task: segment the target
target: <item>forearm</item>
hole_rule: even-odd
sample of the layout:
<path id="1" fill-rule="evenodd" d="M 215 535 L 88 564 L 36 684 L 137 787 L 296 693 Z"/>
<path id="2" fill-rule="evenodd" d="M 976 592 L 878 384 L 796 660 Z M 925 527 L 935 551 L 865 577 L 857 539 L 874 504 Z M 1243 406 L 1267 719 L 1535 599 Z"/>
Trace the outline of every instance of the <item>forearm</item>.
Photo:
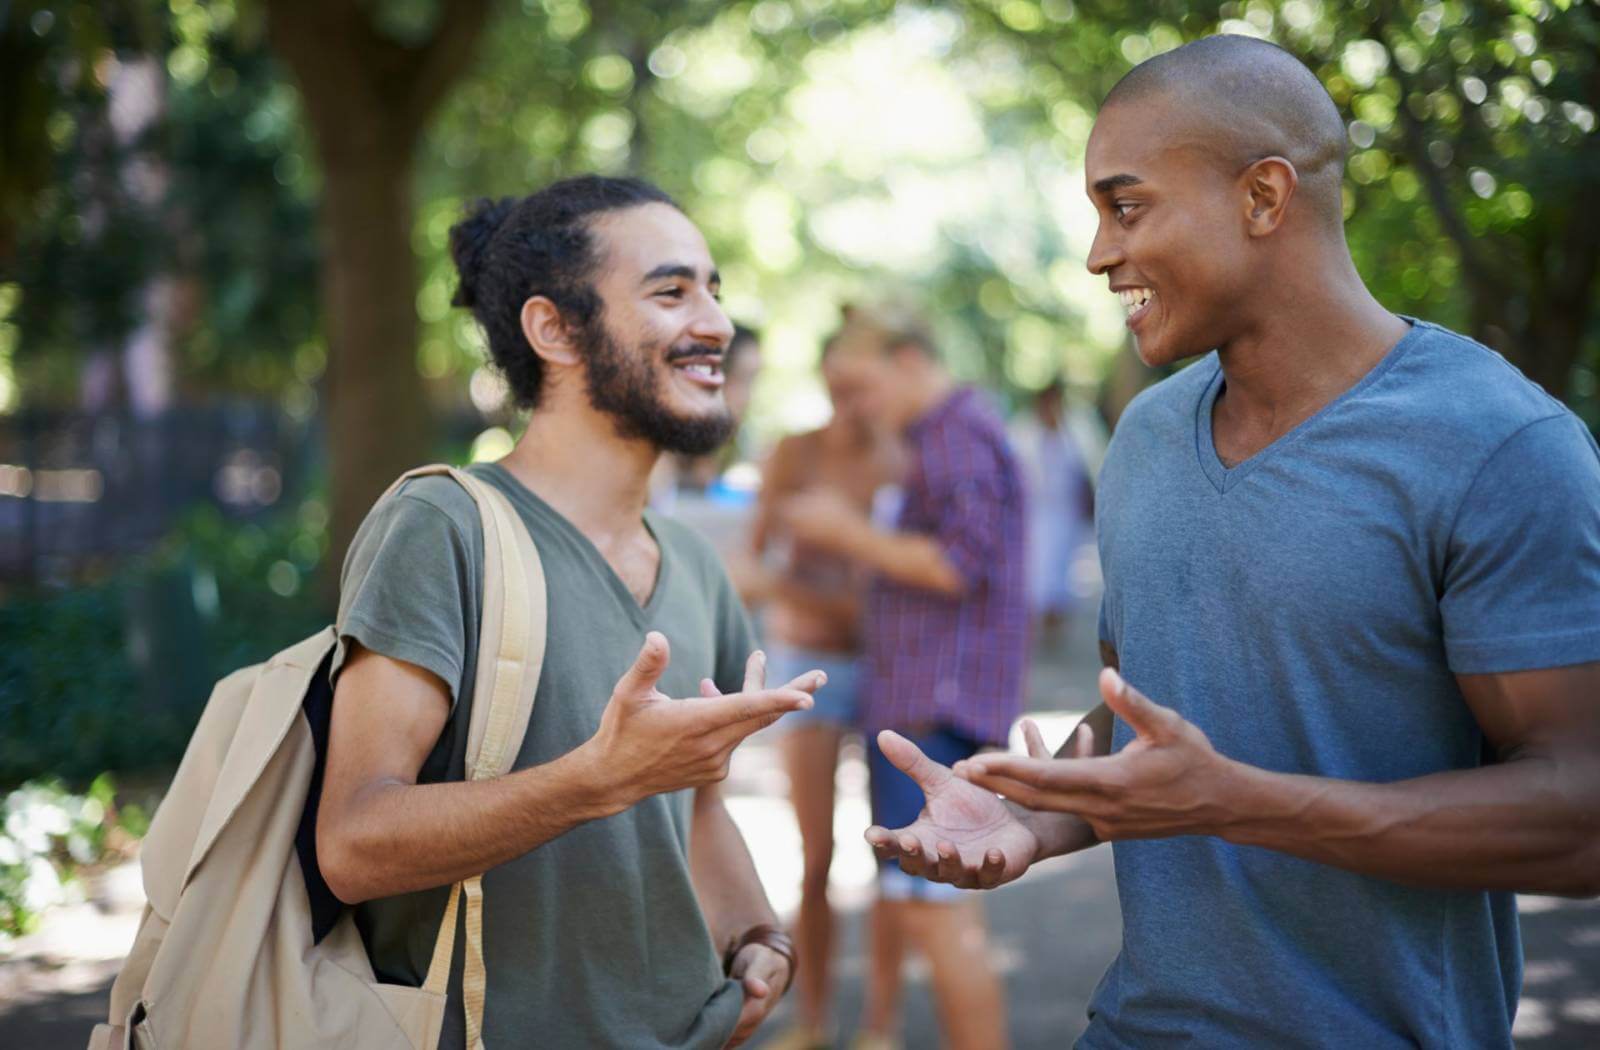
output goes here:
<path id="1" fill-rule="evenodd" d="M 478 781 L 427 784 L 375 783 L 351 796 L 340 814 L 322 813 L 318 836 L 319 863 L 332 891 L 342 900 L 351 903 L 452 884 L 522 855 L 588 821 L 618 813 L 628 805 L 581 748 L 551 762 L 502 777 Z"/>
<path id="2" fill-rule="evenodd" d="M 690 843 L 691 878 L 706 921 L 719 952 L 727 950 L 743 932 L 759 924 L 778 925 L 778 920 L 767 898 L 742 835 L 727 811 L 717 787 L 712 785 L 696 791 Z"/>
<path id="3" fill-rule="evenodd" d="M 931 537 L 915 533 L 882 531 L 865 524 L 837 537 L 840 552 L 858 563 L 900 584 L 955 596 L 965 589 L 965 581 L 946 556 L 941 545 Z"/>
<path id="4" fill-rule="evenodd" d="M 1442 773 L 1389 784 L 1373 784 L 1273 773 L 1231 762 L 1223 816 L 1215 833 L 1233 843 L 1265 847 L 1363 874 L 1441 888 L 1505 890 L 1575 896 L 1600 895 L 1600 774 L 1592 757 L 1520 757 L 1499 765 Z"/>

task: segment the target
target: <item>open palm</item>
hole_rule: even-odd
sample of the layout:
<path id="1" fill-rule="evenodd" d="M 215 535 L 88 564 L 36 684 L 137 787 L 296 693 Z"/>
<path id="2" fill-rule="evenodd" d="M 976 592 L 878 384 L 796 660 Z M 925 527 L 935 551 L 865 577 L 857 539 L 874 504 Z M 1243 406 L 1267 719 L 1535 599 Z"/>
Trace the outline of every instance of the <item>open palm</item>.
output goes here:
<path id="1" fill-rule="evenodd" d="M 895 733 L 883 732 L 878 742 L 886 757 L 919 785 L 927 802 L 915 822 L 901 829 L 869 828 L 865 836 L 882 859 L 898 859 L 901 868 L 911 874 L 968 888 L 991 888 L 1018 878 L 1039 855 L 1040 838 L 1020 819 L 1019 811 L 990 791 L 955 776 L 949 768 L 928 758 L 915 744 Z"/>

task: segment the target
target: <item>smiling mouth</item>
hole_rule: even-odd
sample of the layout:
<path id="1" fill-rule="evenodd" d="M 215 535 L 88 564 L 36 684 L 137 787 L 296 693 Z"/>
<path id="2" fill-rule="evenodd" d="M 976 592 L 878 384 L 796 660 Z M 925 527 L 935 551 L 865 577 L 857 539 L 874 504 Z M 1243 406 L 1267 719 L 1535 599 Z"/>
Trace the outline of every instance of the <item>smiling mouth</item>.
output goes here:
<path id="1" fill-rule="evenodd" d="M 720 389 L 724 383 L 724 375 L 722 367 L 722 359 L 720 355 L 704 355 L 683 358 L 670 362 L 671 367 L 699 386 L 709 389 Z"/>
<path id="2" fill-rule="evenodd" d="M 1131 329 L 1148 311 L 1151 303 L 1156 295 L 1150 288 L 1138 287 L 1121 289 L 1118 293 L 1126 313 L 1126 323 Z"/>

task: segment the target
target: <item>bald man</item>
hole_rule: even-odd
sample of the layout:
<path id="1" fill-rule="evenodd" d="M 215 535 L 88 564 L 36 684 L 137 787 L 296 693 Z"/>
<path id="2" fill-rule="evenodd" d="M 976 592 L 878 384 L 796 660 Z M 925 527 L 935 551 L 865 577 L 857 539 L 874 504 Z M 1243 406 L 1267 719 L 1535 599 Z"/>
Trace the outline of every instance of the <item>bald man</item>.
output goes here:
<path id="1" fill-rule="evenodd" d="M 1600 895 L 1600 450 L 1578 419 L 1488 348 L 1427 322 L 1391 315 L 1362 285 L 1340 226 L 1343 129 L 1336 107 L 1309 70 L 1274 45 L 1214 36 L 1135 68 L 1106 99 L 1087 147 L 1087 184 L 1101 220 L 1088 265 L 1122 296 L 1140 356 L 1153 365 L 1199 360 L 1141 395 L 1122 417 L 1102 472 L 1097 517 L 1104 574 L 1102 706 L 1053 758 L 1028 726 L 1029 756 L 981 755 L 944 770 L 898 738 L 880 746 L 923 785 L 929 807 L 906 829 L 871 828 L 869 841 L 908 870 L 964 885 L 995 886 L 1046 857 L 1114 839 L 1124 945 L 1094 995 L 1080 1047 L 1509 1047 L 1522 974 L 1514 892 Z"/>

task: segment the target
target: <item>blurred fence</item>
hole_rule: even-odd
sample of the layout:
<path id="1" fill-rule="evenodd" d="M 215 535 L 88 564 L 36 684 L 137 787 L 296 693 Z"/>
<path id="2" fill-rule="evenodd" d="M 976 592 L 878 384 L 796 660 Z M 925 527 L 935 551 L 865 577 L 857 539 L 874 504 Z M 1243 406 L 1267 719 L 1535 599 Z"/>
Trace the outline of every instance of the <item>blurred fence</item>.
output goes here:
<path id="1" fill-rule="evenodd" d="M 180 407 L 148 420 L 124 414 L 25 413 L 0 418 L 0 585 L 62 584 L 81 576 L 85 570 L 146 549 L 169 532 L 179 515 L 196 504 L 212 504 L 232 520 L 248 520 L 270 512 L 287 494 L 304 491 L 315 463 L 318 444 L 312 425 L 290 421 L 275 404 L 234 401 L 213 405 Z"/>

